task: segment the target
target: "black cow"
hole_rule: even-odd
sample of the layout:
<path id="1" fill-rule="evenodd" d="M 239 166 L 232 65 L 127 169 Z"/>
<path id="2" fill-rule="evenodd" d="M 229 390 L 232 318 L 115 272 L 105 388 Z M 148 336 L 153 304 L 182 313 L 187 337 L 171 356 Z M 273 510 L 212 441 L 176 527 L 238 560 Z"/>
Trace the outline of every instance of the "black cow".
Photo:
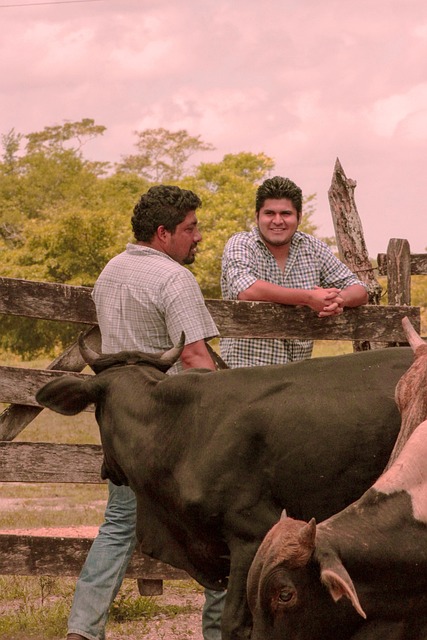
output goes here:
<path id="1" fill-rule="evenodd" d="M 137 495 L 137 534 L 143 553 L 187 571 L 202 585 L 215 589 L 228 588 L 223 623 L 223 640 L 250 638 L 251 619 L 246 600 L 246 578 L 252 560 L 261 541 L 285 506 L 291 516 L 304 519 L 314 515 L 320 521 L 348 505 L 370 486 L 384 468 L 401 424 L 394 398 L 395 385 L 414 360 L 410 348 L 390 348 L 328 358 L 319 358 L 283 365 L 217 371 L 191 370 L 170 377 L 164 373 L 179 356 L 179 349 L 160 358 L 132 351 L 109 355 L 85 354 L 96 374 L 83 381 L 66 375 L 45 385 L 36 395 L 39 404 L 68 415 L 76 414 L 94 402 L 104 451 L 105 473 L 113 482 L 129 484 Z"/>

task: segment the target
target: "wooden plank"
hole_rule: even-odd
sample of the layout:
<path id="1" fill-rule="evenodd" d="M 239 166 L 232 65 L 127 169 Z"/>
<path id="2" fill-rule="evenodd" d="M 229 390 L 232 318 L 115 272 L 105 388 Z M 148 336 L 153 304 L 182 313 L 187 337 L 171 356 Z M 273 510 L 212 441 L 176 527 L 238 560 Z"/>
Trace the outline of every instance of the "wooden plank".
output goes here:
<path id="1" fill-rule="evenodd" d="M 44 409 L 41 407 L 34 407 L 17 404 L 13 404 L 0 414 L 0 440 L 12 440 Z M 53 370 L 72 371 L 80 372 L 85 368 L 86 364 L 81 357 L 77 342 L 74 342 L 59 356 L 48 365 L 47 369 Z M 101 351 L 101 339 L 98 325 L 86 330 L 85 339 L 88 345 L 93 349 L 97 351 Z"/>
<path id="2" fill-rule="evenodd" d="M 340 340 L 344 339 L 407 343 L 401 323 L 403 317 L 408 316 L 416 331 L 420 332 L 420 311 L 419 307 L 367 306 L 347 310 L 339 316 L 319 319 L 307 308 L 300 309 L 301 314 L 296 314 L 292 307 L 262 303 L 232 302 L 233 312 L 228 318 L 230 322 L 229 329 L 225 334 L 237 337 L 256 337 L 295 338 Z M 48 370 L 29 369 L 21 367 L 0 367 L 0 402 L 39 406 L 35 399 L 35 392 L 53 378 L 66 374 L 83 379 L 89 374 Z M 220 301 L 210 301 L 219 309 L 225 309 Z M 230 311 L 230 305 L 227 305 L 227 315 Z M 227 324 L 227 318 L 223 318 L 223 324 Z"/>
<path id="3" fill-rule="evenodd" d="M 138 578 L 137 580 L 138 590 L 141 596 L 147 597 L 145 596 L 162 595 L 163 593 L 163 580 L 157 580 Z"/>
<path id="4" fill-rule="evenodd" d="M 328 193 L 330 206 L 340 258 L 349 268 L 367 287 L 369 298 L 369 304 L 380 305 L 382 288 L 377 280 L 371 262 L 364 237 L 362 225 L 354 197 L 354 192 L 357 185 L 355 180 L 347 178 L 338 157 L 334 169 L 332 181 Z M 354 351 L 368 350 L 372 348 L 381 348 L 388 345 L 380 342 L 376 343 L 365 340 L 353 342 Z"/>
<path id="5" fill-rule="evenodd" d="M 35 392 L 55 377 L 61 377 L 66 374 L 67 375 L 86 379 L 88 374 L 81 374 L 72 372 L 68 372 L 49 370 L 29 369 L 22 367 L 1 367 L 0 368 L 0 401 L 7 403 L 16 403 L 23 405 L 39 406 L 35 399 Z"/>
<path id="6" fill-rule="evenodd" d="M 344 170 L 337 157 L 334 169 L 331 185 L 328 191 L 328 195 L 340 258 L 358 277 L 368 288 L 371 304 L 380 304 L 381 292 L 381 286 L 375 278 L 374 270 L 370 260 L 364 236 L 360 217 L 357 208 L 354 196 L 354 191 L 357 185 L 356 181 L 346 177 Z"/>
<path id="7" fill-rule="evenodd" d="M 410 259 L 410 271 L 411 275 L 427 275 L 427 253 L 422 254 L 411 254 Z M 378 271 L 380 275 L 387 275 L 387 253 L 381 253 L 377 255 Z"/>
<path id="8" fill-rule="evenodd" d="M 78 576 L 83 565 L 93 539 L 84 538 L 31 536 L 27 536 L 8 534 L 0 534 L 0 575 L 39 575 L 62 576 Z M 188 574 L 184 571 L 160 562 L 146 556 L 137 551 L 133 555 L 126 574 L 127 578 L 141 578 L 155 580 L 168 579 L 172 580 L 189 579 Z"/>
<path id="9" fill-rule="evenodd" d="M 339 317 L 318 319 L 314 312 L 306 307 L 297 307 L 261 302 L 229 301 L 207 299 L 206 303 L 223 337 L 256 337 L 346 340 L 402 341 L 401 312 L 383 307 L 376 309 L 365 307 L 354 309 L 348 309 Z M 95 309 L 90 294 L 91 288 L 30 281 L 0 278 L 0 313 L 4 313 L 49 319 L 63 320 L 96 324 Z M 416 317 L 419 313 L 415 308 L 406 310 L 412 321 L 417 322 Z M 12 293 L 19 298 L 19 304 L 11 299 Z M 374 324 L 375 320 L 384 325 L 375 329 Z"/>
<path id="10" fill-rule="evenodd" d="M 418 332 L 420 325 L 420 311 L 418 307 L 366 306 L 345 309 L 344 313 L 338 316 L 320 318 L 311 310 L 306 307 L 295 307 L 263 302 L 207 300 L 206 303 L 216 322 L 223 337 L 258 338 L 264 337 L 273 338 L 288 338 L 322 340 L 367 340 L 380 342 L 407 341 L 401 325 L 402 318 L 407 315 Z"/>
<path id="11" fill-rule="evenodd" d="M 49 443 L 0 442 L 0 482 L 56 483 L 88 483 L 97 484 L 104 483 L 100 476 L 100 472 L 103 459 L 102 447 L 98 445 L 84 445 L 80 444 L 74 445 Z"/>
<path id="12" fill-rule="evenodd" d="M 97 321 L 95 307 L 91 295 L 92 288 L 54 283 L 39 282 L 20 279 L 0 278 L 0 313 L 21 316 L 58 321 L 74 322 L 95 325 Z"/>

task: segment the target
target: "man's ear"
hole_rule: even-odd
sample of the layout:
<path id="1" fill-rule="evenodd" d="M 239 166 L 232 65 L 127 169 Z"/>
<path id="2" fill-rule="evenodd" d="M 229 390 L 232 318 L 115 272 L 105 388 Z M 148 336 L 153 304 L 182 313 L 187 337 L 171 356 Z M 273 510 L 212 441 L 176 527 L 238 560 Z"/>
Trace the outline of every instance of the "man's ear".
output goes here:
<path id="1" fill-rule="evenodd" d="M 156 230 L 155 234 L 158 240 L 162 243 L 164 243 L 167 239 L 170 234 L 170 232 L 166 229 L 164 225 L 159 225 L 159 226 Z"/>

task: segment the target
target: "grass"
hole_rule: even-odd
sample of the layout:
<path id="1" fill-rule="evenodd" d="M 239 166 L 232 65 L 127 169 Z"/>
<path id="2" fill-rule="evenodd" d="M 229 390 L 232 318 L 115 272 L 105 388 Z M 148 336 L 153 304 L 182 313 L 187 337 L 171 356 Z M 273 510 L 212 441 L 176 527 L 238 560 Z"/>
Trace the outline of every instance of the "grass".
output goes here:
<path id="1" fill-rule="evenodd" d="M 84 525 L 97 526 L 102 522 L 107 496 L 107 485 L 41 484 L 0 483 L 2 506 L 0 512 L 0 529 L 27 529 L 45 527 L 64 527 Z"/>
<path id="2" fill-rule="evenodd" d="M 327 357 L 341 355 L 353 352 L 352 342 L 348 341 L 334 341 L 326 340 L 320 341 L 314 341 L 313 357 Z"/>
<path id="3" fill-rule="evenodd" d="M 67 620 L 74 587 L 74 581 L 67 579 L 55 579 L 48 577 L 32 577 L 9 576 L 0 578 L 0 637 L 9 640 L 20 640 L 26 638 L 54 638 L 65 636 Z"/>
<path id="4" fill-rule="evenodd" d="M 67 629 L 67 621 L 74 591 L 75 580 L 70 578 L 28 577 L 7 576 L 0 578 L 0 637 L 4 640 L 44 640 L 48 638 L 54 640 L 65 637 Z M 197 612 L 198 608 L 184 597 L 199 592 L 201 588 L 192 581 L 183 581 L 172 587 L 178 596 L 182 595 L 183 604 L 163 604 L 153 597 L 141 597 L 138 593 L 135 581 L 125 580 L 119 594 L 111 608 L 108 626 L 108 638 L 142 638 L 148 624 L 155 619 L 174 618 L 178 616 Z M 173 583 L 165 583 L 166 589 Z"/>

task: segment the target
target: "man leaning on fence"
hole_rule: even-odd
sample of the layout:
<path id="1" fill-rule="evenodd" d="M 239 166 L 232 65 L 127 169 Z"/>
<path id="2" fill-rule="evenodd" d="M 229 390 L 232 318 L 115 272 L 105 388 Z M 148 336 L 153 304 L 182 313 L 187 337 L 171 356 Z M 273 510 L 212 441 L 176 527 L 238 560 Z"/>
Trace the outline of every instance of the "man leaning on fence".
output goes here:
<path id="1" fill-rule="evenodd" d="M 231 236 L 223 251 L 221 285 L 223 298 L 227 300 L 265 301 L 291 305 L 309 306 L 320 318 L 341 314 L 345 306 L 354 307 L 365 304 L 368 298 L 365 285 L 336 257 L 325 243 L 308 234 L 298 231 L 302 215 L 302 190 L 290 179 L 278 176 L 265 180 L 257 189 L 255 206 L 256 224 L 250 232 L 243 231 Z M 313 343 L 307 340 L 222 338 L 221 343 L 221 356 L 230 368 L 280 364 L 311 358 Z M 211 591 L 206 596 L 206 603 L 214 603 L 216 608 L 223 606 L 226 593 Z"/>
<path id="2" fill-rule="evenodd" d="M 135 207 L 131 222 L 136 242 L 128 244 L 125 251 L 112 259 L 106 266 L 96 282 L 93 293 L 102 340 L 102 351 L 109 354 L 123 350 L 138 350 L 150 353 L 165 351 L 178 342 L 183 330 L 186 343 L 180 359 L 169 372 L 174 374 L 181 369 L 197 367 L 216 369 L 204 341 L 218 335 L 218 330 L 205 305 L 201 291 L 192 273 L 182 266 L 193 263 L 201 239 L 196 213 L 202 201 L 193 192 L 173 186 L 157 186 L 149 189 Z M 132 490 L 125 486 L 116 486 L 109 482 L 109 495 L 104 521 L 92 545 L 77 583 L 68 625 L 68 640 L 104 640 L 109 608 L 119 589 L 135 547 L 136 499 Z M 203 614 L 203 633 L 205 640 L 220 640 L 220 613 L 215 609 L 215 598 L 211 607 L 208 603 Z"/>
<path id="3" fill-rule="evenodd" d="M 227 300 L 265 301 L 291 305 L 309 306 L 320 318 L 341 314 L 345 307 L 355 307 L 365 304 L 368 299 L 366 287 L 333 253 L 329 247 L 318 238 L 298 230 L 302 216 L 303 191 L 290 179 L 278 176 L 265 180 L 256 192 L 256 224 L 251 231 L 238 232 L 229 239 L 223 251 L 221 285 L 223 298 Z M 305 359 L 311 357 L 313 342 L 308 340 L 223 338 L 221 342 L 221 355 L 230 367 L 282 364 L 292 361 Z"/>

